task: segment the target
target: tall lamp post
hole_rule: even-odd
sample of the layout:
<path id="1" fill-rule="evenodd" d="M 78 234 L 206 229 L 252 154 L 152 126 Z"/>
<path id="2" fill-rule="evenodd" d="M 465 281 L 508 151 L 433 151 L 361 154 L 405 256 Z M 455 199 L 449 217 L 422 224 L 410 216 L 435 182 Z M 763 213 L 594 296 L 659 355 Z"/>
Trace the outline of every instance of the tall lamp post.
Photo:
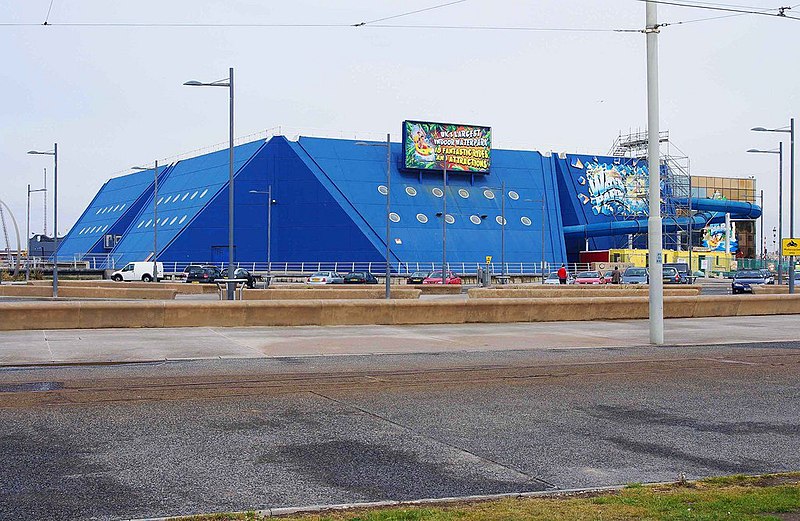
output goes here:
<path id="1" fill-rule="evenodd" d="M 189 86 L 225 87 L 229 89 L 229 217 L 228 258 L 228 278 L 232 278 L 234 267 L 234 70 L 231 66 L 229 69 L 229 77 L 224 79 L 211 82 L 202 82 L 194 80 L 185 82 L 184 85 Z M 228 282 L 227 287 L 227 300 L 234 300 L 235 296 L 235 282 Z"/>
<path id="2" fill-rule="evenodd" d="M 782 158 L 783 158 L 782 146 L 783 142 L 779 142 L 779 148 L 776 150 L 769 150 L 751 149 L 747 150 L 748 153 L 777 154 L 779 159 L 779 169 L 778 212 L 778 236 L 779 240 L 778 257 L 778 283 L 783 284 L 782 263 L 782 252 L 780 246 L 780 242 L 783 236 L 782 233 L 783 209 L 782 207 L 783 201 Z M 763 201 L 762 203 L 762 213 L 763 211 Z"/>
<path id="3" fill-rule="evenodd" d="M 248 192 L 252 194 L 267 195 L 267 275 L 266 286 L 269 287 L 271 280 L 271 207 L 276 202 L 273 198 L 272 193 L 272 185 L 270 184 L 267 191 L 251 190 Z"/>
<path id="4" fill-rule="evenodd" d="M 385 216 L 385 241 L 386 245 L 385 282 L 385 299 L 391 299 L 391 256 L 390 233 L 390 217 L 391 177 L 391 134 L 387 133 L 386 143 L 382 144 L 363 142 L 357 142 L 356 145 L 361 146 L 370 146 L 385 147 L 387 152 L 386 163 L 386 187 L 387 185 Z"/>
<path id="5" fill-rule="evenodd" d="M 27 186 L 27 207 L 26 230 L 26 250 L 27 252 L 26 257 L 25 280 L 29 282 L 30 272 L 30 248 L 29 250 L 30 242 L 30 193 L 46 192 L 46 188 L 31 190 L 30 183 Z"/>
<path id="6" fill-rule="evenodd" d="M 760 127 L 755 127 L 751 129 L 752 131 L 763 132 L 773 132 L 786 133 L 790 134 L 790 224 L 790 236 L 794 239 L 794 225 L 795 217 L 794 212 L 795 178 L 794 174 L 795 170 L 795 145 L 794 118 L 790 118 L 790 123 L 788 127 L 775 128 L 771 129 Z M 794 257 L 789 257 L 789 293 L 794 293 L 795 288 L 794 265 Z"/>
<path id="7" fill-rule="evenodd" d="M 33 150 L 26 152 L 31 155 L 44 155 L 53 156 L 54 160 L 54 206 L 53 210 L 54 214 L 54 242 L 53 265 L 53 298 L 58 297 L 58 261 L 57 257 L 58 243 L 58 214 L 57 210 L 58 206 L 58 175 L 57 171 L 58 161 L 58 152 L 57 143 L 54 143 L 53 151 L 37 151 Z"/>
<path id="8" fill-rule="evenodd" d="M 158 163 L 157 159 L 154 163 L 154 191 L 153 202 L 154 200 L 153 217 L 154 224 L 153 233 L 153 281 L 158 282 L 158 273 L 157 258 L 158 254 L 157 241 L 157 228 L 159 223 L 157 210 L 158 200 Z M 139 171 L 143 171 L 150 170 L 150 168 L 135 166 L 137 167 L 132 167 L 132 170 Z"/>

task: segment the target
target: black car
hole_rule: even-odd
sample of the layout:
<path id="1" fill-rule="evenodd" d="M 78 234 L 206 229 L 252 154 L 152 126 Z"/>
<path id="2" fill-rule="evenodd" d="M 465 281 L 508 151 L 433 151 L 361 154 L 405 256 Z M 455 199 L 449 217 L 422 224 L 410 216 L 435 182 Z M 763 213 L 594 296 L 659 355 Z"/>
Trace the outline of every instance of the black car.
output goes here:
<path id="1" fill-rule="evenodd" d="M 187 268 L 186 273 L 186 282 L 191 283 L 214 283 L 218 278 L 222 278 L 222 274 L 219 268 L 212 266 L 202 266 L 192 265 Z"/>
<path id="2" fill-rule="evenodd" d="M 424 271 L 416 271 L 410 275 L 407 279 L 406 284 L 422 284 L 424 279 L 428 278 L 430 272 Z"/>
<path id="3" fill-rule="evenodd" d="M 239 279 L 246 280 L 246 286 L 251 289 L 255 287 L 255 284 L 257 280 L 257 277 L 253 275 L 247 270 L 243 268 L 239 267 L 233 271 L 233 279 Z M 228 267 L 221 272 L 221 278 L 228 278 Z"/>
<path id="4" fill-rule="evenodd" d="M 664 269 L 668 268 L 675 268 L 680 276 L 682 283 L 686 284 L 691 283 L 691 278 L 689 272 L 689 265 L 686 263 L 665 263 L 663 266 Z"/>
<path id="5" fill-rule="evenodd" d="M 343 279 L 345 284 L 378 284 L 378 280 L 374 275 L 369 272 L 351 272 L 344 275 Z"/>
<path id="6" fill-rule="evenodd" d="M 732 283 L 732 293 L 735 294 L 747 292 L 752 292 L 752 285 L 762 285 L 768 283 L 768 278 L 760 270 L 741 270 L 736 272 L 735 272 Z"/>

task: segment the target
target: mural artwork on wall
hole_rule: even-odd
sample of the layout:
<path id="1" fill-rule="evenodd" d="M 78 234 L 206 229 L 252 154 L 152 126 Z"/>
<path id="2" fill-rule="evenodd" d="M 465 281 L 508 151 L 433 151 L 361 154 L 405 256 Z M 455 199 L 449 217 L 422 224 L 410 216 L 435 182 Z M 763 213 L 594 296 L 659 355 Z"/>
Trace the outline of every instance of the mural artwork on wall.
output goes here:
<path id="1" fill-rule="evenodd" d="M 725 224 L 714 224 L 703 229 L 702 241 L 702 245 L 712 251 L 726 251 L 725 238 L 726 233 Z M 734 253 L 738 251 L 738 241 L 736 237 L 736 222 L 731 223 L 730 242 L 730 252 Z"/>
<path id="2" fill-rule="evenodd" d="M 578 176 L 576 180 L 578 185 L 578 197 L 583 204 L 590 204 L 593 214 L 622 217 L 636 217 L 647 216 L 648 212 L 647 192 L 648 188 L 648 171 L 646 162 L 616 160 L 611 163 L 599 161 L 595 158 L 584 164 L 578 159 L 573 162 L 572 167 L 585 170 L 583 174 Z"/>

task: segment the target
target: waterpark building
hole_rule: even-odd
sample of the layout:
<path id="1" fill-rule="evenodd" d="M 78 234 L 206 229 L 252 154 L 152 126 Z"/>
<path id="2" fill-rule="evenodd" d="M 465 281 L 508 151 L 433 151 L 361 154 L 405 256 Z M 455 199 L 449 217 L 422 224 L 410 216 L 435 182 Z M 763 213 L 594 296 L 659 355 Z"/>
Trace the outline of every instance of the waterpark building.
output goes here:
<path id="1" fill-rule="evenodd" d="M 440 130 L 405 121 L 403 142 L 391 143 L 387 165 L 387 143 L 310 137 L 288 138 L 280 134 L 234 147 L 234 261 L 262 270 L 267 259 L 269 222 L 272 266 L 321 263 L 370 263 L 381 266 L 386 260 L 386 204 L 389 197 L 390 262 L 400 270 L 440 266 L 444 255 L 451 269 L 468 271 L 492 257 L 494 263 L 505 261 L 508 272 L 535 272 L 543 266 L 578 261 L 579 251 L 641 246 L 646 241 L 648 171 L 645 159 L 610 155 L 541 153 L 537 151 L 490 149 L 488 129 Z M 110 179 L 100 189 L 58 248 L 58 261 L 82 260 L 97 268 L 119 267 L 130 261 L 153 260 L 154 232 L 157 228 L 157 260 L 179 267 L 191 262 L 225 263 L 228 257 L 228 149 L 173 162 L 158 169 L 158 194 L 153 169 Z M 675 189 L 667 162 L 662 165 L 662 182 L 665 247 L 680 238 L 680 231 L 692 227 L 695 231 L 725 220 L 725 212 L 737 218 L 758 218 L 761 209 L 753 203 L 694 196 L 691 215 L 683 212 L 690 195 Z M 268 220 L 268 188 L 272 193 L 271 216 Z M 434 130 L 442 140 L 424 141 Z"/>

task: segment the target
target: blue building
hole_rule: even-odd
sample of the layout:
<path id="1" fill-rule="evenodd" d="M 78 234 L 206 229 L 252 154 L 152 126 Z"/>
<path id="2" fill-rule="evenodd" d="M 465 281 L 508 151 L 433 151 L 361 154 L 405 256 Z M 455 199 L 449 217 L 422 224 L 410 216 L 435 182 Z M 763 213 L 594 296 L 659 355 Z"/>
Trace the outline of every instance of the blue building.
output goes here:
<path id="1" fill-rule="evenodd" d="M 267 187 L 272 189 L 271 257 L 274 266 L 338 262 L 343 270 L 350 263 L 381 263 L 385 262 L 386 196 L 390 197 L 391 263 L 426 268 L 442 263 L 443 226 L 446 230 L 446 257 L 451 267 L 483 265 L 487 256 L 517 265 L 559 264 L 575 258 L 589 239 L 594 249 L 613 247 L 619 235 L 633 233 L 629 227 L 646 219 L 646 164 L 618 158 L 575 155 L 554 156 L 533 151 L 493 149 L 489 174 L 449 173 L 445 192 L 442 171 L 404 170 L 402 144 L 391 144 L 391 190 L 387 185 L 386 146 L 362 146 L 351 140 L 302 137 L 295 141 L 277 136 L 235 147 L 234 240 L 235 262 L 264 268 L 267 253 Z M 112 179 L 103 186 L 59 247 L 58 260 L 85 259 L 98 268 L 118 267 L 130 261 L 152 260 L 154 227 L 158 227 L 158 257 L 170 270 L 194 262 L 226 263 L 228 247 L 228 150 L 224 150 L 172 163 L 159 170 L 158 193 L 154 198 L 154 171 L 144 171 Z M 443 216 L 443 198 L 448 209 Z"/>

